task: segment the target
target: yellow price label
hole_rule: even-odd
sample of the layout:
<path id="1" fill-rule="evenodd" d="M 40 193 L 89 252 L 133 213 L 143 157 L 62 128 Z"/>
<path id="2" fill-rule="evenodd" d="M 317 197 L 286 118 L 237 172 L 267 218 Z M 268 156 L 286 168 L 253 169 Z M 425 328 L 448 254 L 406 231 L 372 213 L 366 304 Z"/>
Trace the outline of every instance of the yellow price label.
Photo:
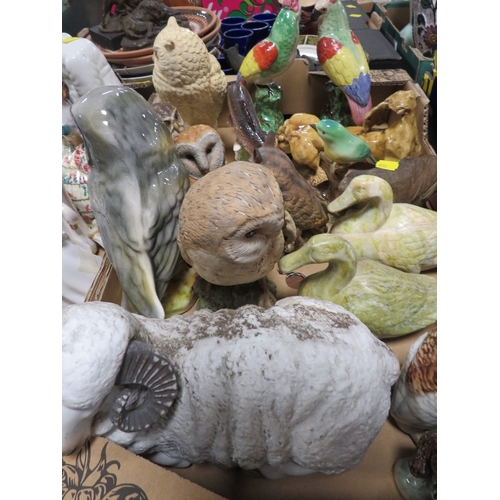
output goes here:
<path id="1" fill-rule="evenodd" d="M 63 39 L 62 38 L 62 43 L 64 43 L 66 44 L 76 40 L 78 40 L 81 38 L 79 37 L 67 37 Z"/>
<path id="2" fill-rule="evenodd" d="M 357 18 L 361 17 L 361 14 L 349 14 L 349 17 Z"/>
<path id="3" fill-rule="evenodd" d="M 399 167 L 399 162 L 395 161 L 383 160 L 379 160 L 375 165 L 376 168 L 380 168 L 385 170 L 394 171 Z"/>
<path id="4" fill-rule="evenodd" d="M 345 7 L 347 8 L 354 9 L 358 8 L 355 5 L 351 4 L 346 4 Z"/>

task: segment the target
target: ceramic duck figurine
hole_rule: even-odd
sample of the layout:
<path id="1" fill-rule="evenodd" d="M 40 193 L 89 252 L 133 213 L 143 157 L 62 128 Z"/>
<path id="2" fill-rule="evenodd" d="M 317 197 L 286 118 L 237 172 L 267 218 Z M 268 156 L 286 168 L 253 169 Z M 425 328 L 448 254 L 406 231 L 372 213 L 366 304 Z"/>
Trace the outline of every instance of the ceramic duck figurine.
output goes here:
<path id="1" fill-rule="evenodd" d="M 209 53 L 205 44 L 197 34 L 189 29 L 180 27 L 177 22 L 175 17 L 171 16 L 166 26 L 155 38 L 153 49 L 153 84 L 159 97 L 163 100 L 172 104 L 180 114 L 186 127 L 197 124 L 205 124 L 215 128 L 226 97 L 227 85 L 226 77 L 214 55 Z"/>
<path id="2" fill-rule="evenodd" d="M 414 442 L 417 443 L 425 431 L 437 429 L 437 325 L 419 337 L 411 346 L 406 357 L 399 377 L 393 389 L 391 408 L 391 414 L 400 429 L 411 436 Z"/>
<path id="3" fill-rule="evenodd" d="M 299 25 L 301 13 L 300 5 L 298 0 L 283 0 L 282 6 L 268 37 L 256 44 L 247 54 L 241 64 L 237 77 L 237 81 L 247 84 L 253 83 L 260 84 L 269 84 L 274 78 L 283 73 L 289 68 L 295 59 L 300 30 Z"/>
<path id="4" fill-rule="evenodd" d="M 71 107 L 72 114 L 85 142 L 90 168 L 88 183 L 90 200 L 106 253 L 117 274 L 123 294 L 123 308 L 149 317 L 163 319 L 165 314 L 161 299 L 175 270 L 179 255 L 176 239 L 177 224 L 181 202 L 189 187 L 189 177 L 175 151 L 173 140 L 165 124 L 152 110 L 144 98 L 133 89 L 121 86 L 102 86 L 89 92 Z"/>
<path id="5" fill-rule="evenodd" d="M 327 11 L 318 28 L 317 54 L 320 65 L 333 83 L 343 90 L 347 98 L 353 119 L 356 125 L 362 125 L 364 116 L 372 107 L 371 92 L 371 81 L 369 67 L 364 50 L 354 32 L 350 29 L 347 15 L 342 0 L 329 0 Z"/>
<path id="6" fill-rule="evenodd" d="M 385 264 L 407 272 L 416 273 L 435 268 L 437 264 L 437 212 L 428 209 L 405 203 L 393 203 L 392 189 L 389 183 L 380 177 L 369 175 L 360 175 L 352 180 L 344 192 L 327 206 L 328 212 L 335 214 L 358 204 L 366 203 L 363 209 L 348 213 L 333 223 L 329 233 L 341 236 L 350 242 L 359 258 L 377 260 Z"/>
<path id="7" fill-rule="evenodd" d="M 281 258 L 278 263 L 279 273 L 287 274 L 310 263 L 328 263 L 328 267 L 305 278 L 299 285 L 298 295 L 328 300 L 345 308 L 354 314 L 379 338 L 396 337 L 412 333 L 432 324 L 437 320 L 437 281 L 430 276 L 406 273 L 372 260 L 361 260 L 357 261 L 355 251 L 348 241 L 338 236 L 330 234 L 319 234 L 313 236 L 299 249 Z"/>
<path id="8" fill-rule="evenodd" d="M 362 138 L 353 134 L 346 128 L 337 121 L 329 119 L 323 119 L 311 125 L 318 133 L 324 143 L 324 152 L 329 159 L 339 164 L 348 164 L 361 161 L 368 158 L 374 165 L 377 161 L 372 154 L 369 146 Z"/>

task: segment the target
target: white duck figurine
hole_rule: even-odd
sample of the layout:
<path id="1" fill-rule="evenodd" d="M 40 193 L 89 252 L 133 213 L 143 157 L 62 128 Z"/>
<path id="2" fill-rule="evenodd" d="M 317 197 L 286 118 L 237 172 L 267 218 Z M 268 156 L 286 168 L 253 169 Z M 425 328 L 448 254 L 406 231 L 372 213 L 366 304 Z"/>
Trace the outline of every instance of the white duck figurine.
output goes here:
<path id="1" fill-rule="evenodd" d="M 327 233 L 312 236 L 301 248 L 281 258 L 278 263 L 279 273 L 287 274 L 310 263 L 328 263 L 328 267 L 305 278 L 299 285 L 298 295 L 327 300 L 343 307 L 354 314 L 379 338 L 397 337 L 417 331 L 434 323 L 437 319 L 437 280 L 424 274 L 407 273 L 373 260 L 357 260 L 353 246 L 346 240 L 339 236 Z"/>
<path id="2" fill-rule="evenodd" d="M 343 193 L 326 207 L 329 212 L 335 214 L 355 205 L 364 203 L 362 210 L 350 211 L 333 223 L 330 233 L 341 236 L 351 243 L 359 259 L 371 259 L 410 273 L 417 273 L 437 267 L 437 212 L 414 205 L 403 203 L 393 203 L 393 192 L 389 183 L 380 177 L 369 175 L 361 175 L 354 178 Z"/>

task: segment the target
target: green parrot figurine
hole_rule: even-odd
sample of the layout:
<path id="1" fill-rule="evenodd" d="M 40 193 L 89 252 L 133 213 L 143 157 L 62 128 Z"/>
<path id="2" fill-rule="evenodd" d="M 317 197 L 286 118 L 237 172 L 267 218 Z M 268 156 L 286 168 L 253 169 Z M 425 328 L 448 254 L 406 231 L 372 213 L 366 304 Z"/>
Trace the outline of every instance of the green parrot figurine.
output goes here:
<path id="1" fill-rule="evenodd" d="M 237 77 L 237 81 L 247 84 L 253 83 L 262 84 L 268 84 L 277 76 L 285 72 L 291 65 L 295 59 L 300 29 L 299 25 L 301 13 L 300 5 L 298 0 L 283 0 L 282 7 L 267 38 L 257 43 L 248 53 L 241 64 Z"/>
<path id="2" fill-rule="evenodd" d="M 317 50 L 318 60 L 322 68 L 334 84 L 338 86 L 345 94 L 349 104 L 354 122 L 358 125 L 362 125 L 364 117 L 372 107 L 371 94 L 371 82 L 369 65 L 363 48 L 359 40 L 349 26 L 349 19 L 342 1 L 338 0 L 326 0 L 322 0 L 316 4 L 315 9 L 320 11 L 325 9 L 326 13 L 318 26 L 318 33 Z M 319 8 L 320 3 L 324 8 Z"/>
<path id="3" fill-rule="evenodd" d="M 321 138 L 324 142 L 324 152 L 329 159 L 339 164 L 348 164 L 361 161 L 365 159 L 370 159 L 375 165 L 377 161 L 372 154 L 369 146 L 362 138 L 353 134 L 337 121 L 329 119 L 324 119 L 312 126 L 318 133 Z"/>

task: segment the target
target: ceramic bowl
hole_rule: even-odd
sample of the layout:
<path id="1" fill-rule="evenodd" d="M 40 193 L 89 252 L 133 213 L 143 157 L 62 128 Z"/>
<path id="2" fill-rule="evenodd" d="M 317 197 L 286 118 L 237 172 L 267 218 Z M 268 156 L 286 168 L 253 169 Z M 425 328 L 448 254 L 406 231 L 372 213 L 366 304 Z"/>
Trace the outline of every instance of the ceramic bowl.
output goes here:
<path id="1" fill-rule="evenodd" d="M 190 29 L 199 36 L 203 41 L 211 39 L 220 28 L 220 20 L 216 14 L 212 11 L 201 7 L 180 7 L 174 7 L 182 16 L 188 19 Z M 146 64 L 149 62 L 144 58 L 149 55 L 149 60 L 152 61 L 153 46 L 148 47 L 136 50 L 125 50 L 121 48 L 115 51 L 108 50 L 96 44 L 109 62 L 114 62 L 123 64 L 129 66 L 134 66 L 138 64 Z M 134 62 L 141 58 L 140 63 Z M 134 63 L 131 62 L 133 59 Z"/>

